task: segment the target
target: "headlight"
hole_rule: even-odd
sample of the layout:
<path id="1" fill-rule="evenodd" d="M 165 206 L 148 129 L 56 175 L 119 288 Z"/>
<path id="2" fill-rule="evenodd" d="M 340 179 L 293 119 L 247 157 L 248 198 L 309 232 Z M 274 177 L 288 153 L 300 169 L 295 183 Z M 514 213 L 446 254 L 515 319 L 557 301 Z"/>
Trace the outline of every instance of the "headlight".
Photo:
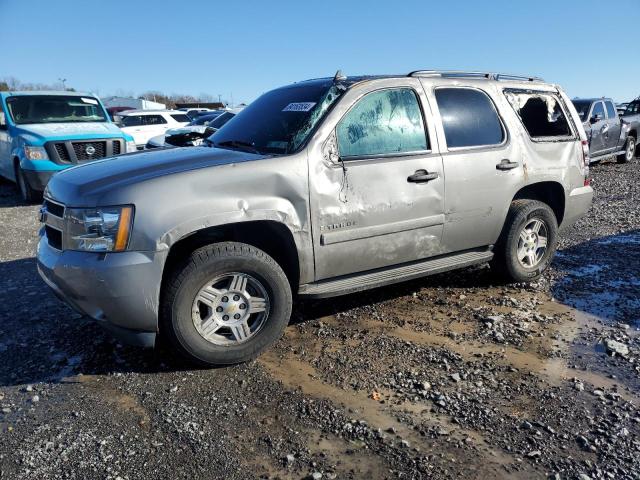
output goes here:
<path id="1" fill-rule="evenodd" d="M 99 252 L 122 251 L 126 249 L 128 245 L 133 217 L 133 206 L 120 206 L 118 207 L 84 208 L 66 208 L 65 213 L 66 232 L 64 250 L 79 250 Z"/>
<path id="2" fill-rule="evenodd" d="M 26 158 L 30 160 L 48 160 L 48 156 L 46 151 L 44 147 L 38 146 L 24 146 L 24 150 Z"/>
<path id="3" fill-rule="evenodd" d="M 126 144 L 126 151 L 127 153 L 136 152 L 137 150 L 137 146 L 135 142 L 136 141 L 127 141 Z"/>

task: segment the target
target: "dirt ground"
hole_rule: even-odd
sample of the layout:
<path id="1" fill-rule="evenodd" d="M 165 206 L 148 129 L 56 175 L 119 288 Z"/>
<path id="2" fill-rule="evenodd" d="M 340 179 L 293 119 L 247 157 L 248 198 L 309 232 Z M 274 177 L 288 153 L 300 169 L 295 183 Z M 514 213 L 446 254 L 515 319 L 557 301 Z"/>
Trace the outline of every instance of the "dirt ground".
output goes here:
<path id="1" fill-rule="evenodd" d="M 484 478 L 638 479 L 640 472 L 640 161 L 625 165 L 607 162 L 591 167 L 596 198 L 589 215 L 565 233 L 553 267 L 534 285 L 499 285 L 487 267 L 474 268 L 354 295 L 298 304 L 284 338 L 256 362 L 219 369 L 195 369 L 162 348 L 153 351 L 121 346 L 102 330 L 58 301 L 37 275 L 34 257 L 38 229 L 37 206 L 22 206 L 11 183 L 0 184 L 0 479 L 184 479 Z"/>

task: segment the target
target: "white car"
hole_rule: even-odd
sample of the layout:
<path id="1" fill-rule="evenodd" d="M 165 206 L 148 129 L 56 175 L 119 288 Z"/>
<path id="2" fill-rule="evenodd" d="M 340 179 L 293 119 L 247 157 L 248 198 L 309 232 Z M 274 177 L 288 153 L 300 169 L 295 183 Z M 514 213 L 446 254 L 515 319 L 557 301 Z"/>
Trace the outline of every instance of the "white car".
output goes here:
<path id="1" fill-rule="evenodd" d="M 202 144 L 206 138 L 213 134 L 235 116 L 243 108 L 237 108 L 224 111 L 212 111 L 211 114 L 200 116 L 184 127 L 174 128 L 167 130 L 164 134 L 153 137 L 146 144 L 146 149 L 170 146 L 197 146 Z"/>
<path id="2" fill-rule="evenodd" d="M 183 126 L 187 124 L 192 120 L 183 112 L 174 110 L 132 110 L 128 111 L 120 112 L 120 116 L 121 130 L 126 133 L 132 136 L 138 148 L 143 148 L 150 138 L 155 136 L 164 134 L 166 130 Z"/>

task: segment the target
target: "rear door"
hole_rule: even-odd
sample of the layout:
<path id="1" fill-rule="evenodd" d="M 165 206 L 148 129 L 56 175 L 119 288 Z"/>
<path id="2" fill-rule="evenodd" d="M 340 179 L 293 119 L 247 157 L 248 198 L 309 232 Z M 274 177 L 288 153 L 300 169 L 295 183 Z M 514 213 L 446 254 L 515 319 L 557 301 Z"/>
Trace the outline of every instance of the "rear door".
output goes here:
<path id="1" fill-rule="evenodd" d="M 607 146 L 605 139 L 605 134 L 609 128 L 608 125 L 604 105 L 602 101 L 595 101 L 591 108 L 591 113 L 589 117 L 589 121 L 591 125 L 590 152 L 591 156 L 596 156 L 604 154 L 606 152 Z"/>
<path id="2" fill-rule="evenodd" d="M 607 150 L 616 151 L 621 148 L 620 141 L 621 130 L 622 126 L 621 121 L 611 100 L 605 100 L 605 106 L 607 114 L 607 123 L 608 127 L 605 134 L 605 141 Z"/>
<path id="3" fill-rule="evenodd" d="M 521 147 L 510 136 L 494 99 L 489 92 L 505 104 L 504 96 L 491 84 L 483 83 L 482 87 L 453 84 L 445 86 L 436 85 L 432 79 L 426 78 L 422 81 L 437 111 L 437 124 L 445 174 L 445 223 L 443 235 L 443 253 L 459 251 L 489 245 L 495 243 L 503 225 L 506 212 L 515 193 L 524 183 L 524 172 Z"/>
<path id="4" fill-rule="evenodd" d="M 334 160 L 324 154 L 320 160 L 313 156 L 309 180 L 316 273 L 316 280 L 409 262 L 439 254 L 444 220 L 444 179 L 441 157 L 432 143 L 426 127 L 431 122 L 424 92 L 416 79 L 406 78 L 389 88 L 376 89 L 371 85 L 347 92 L 331 118 L 339 118 L 324 145 L 335 145 L 329 149 L 337 153 Z"/>

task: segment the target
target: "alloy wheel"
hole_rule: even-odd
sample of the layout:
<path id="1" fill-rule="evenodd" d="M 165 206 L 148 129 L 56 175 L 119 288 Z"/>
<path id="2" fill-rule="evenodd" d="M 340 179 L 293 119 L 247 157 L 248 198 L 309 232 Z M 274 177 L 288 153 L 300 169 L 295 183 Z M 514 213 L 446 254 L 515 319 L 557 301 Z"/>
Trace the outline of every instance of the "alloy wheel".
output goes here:
<path id="1" fill-rule="evenodd" d="M 548 238 L 548 228 L 545 222 L 538 218 L 532 218 L 526 223 L 519 236 L 517 251 L 517 257 L 520 264 L 526 268 L 532 268 L 537 266 L 542 260 L 547 250 Z"/>
<path id="2" fill-rule="evenodd" d="M 216 277 L 205 283 L 199 291 L 194 300 L 192 310 L 192 319 L 195 328 L 204 339 L 214 344 L 228 346 L 246 342 L 258 333 L 265 323 L 268 317 L 270 309 L 270 300 L 266 289 L 260 281 L 249 274 L 237 272 L 233 272 Z"/>

